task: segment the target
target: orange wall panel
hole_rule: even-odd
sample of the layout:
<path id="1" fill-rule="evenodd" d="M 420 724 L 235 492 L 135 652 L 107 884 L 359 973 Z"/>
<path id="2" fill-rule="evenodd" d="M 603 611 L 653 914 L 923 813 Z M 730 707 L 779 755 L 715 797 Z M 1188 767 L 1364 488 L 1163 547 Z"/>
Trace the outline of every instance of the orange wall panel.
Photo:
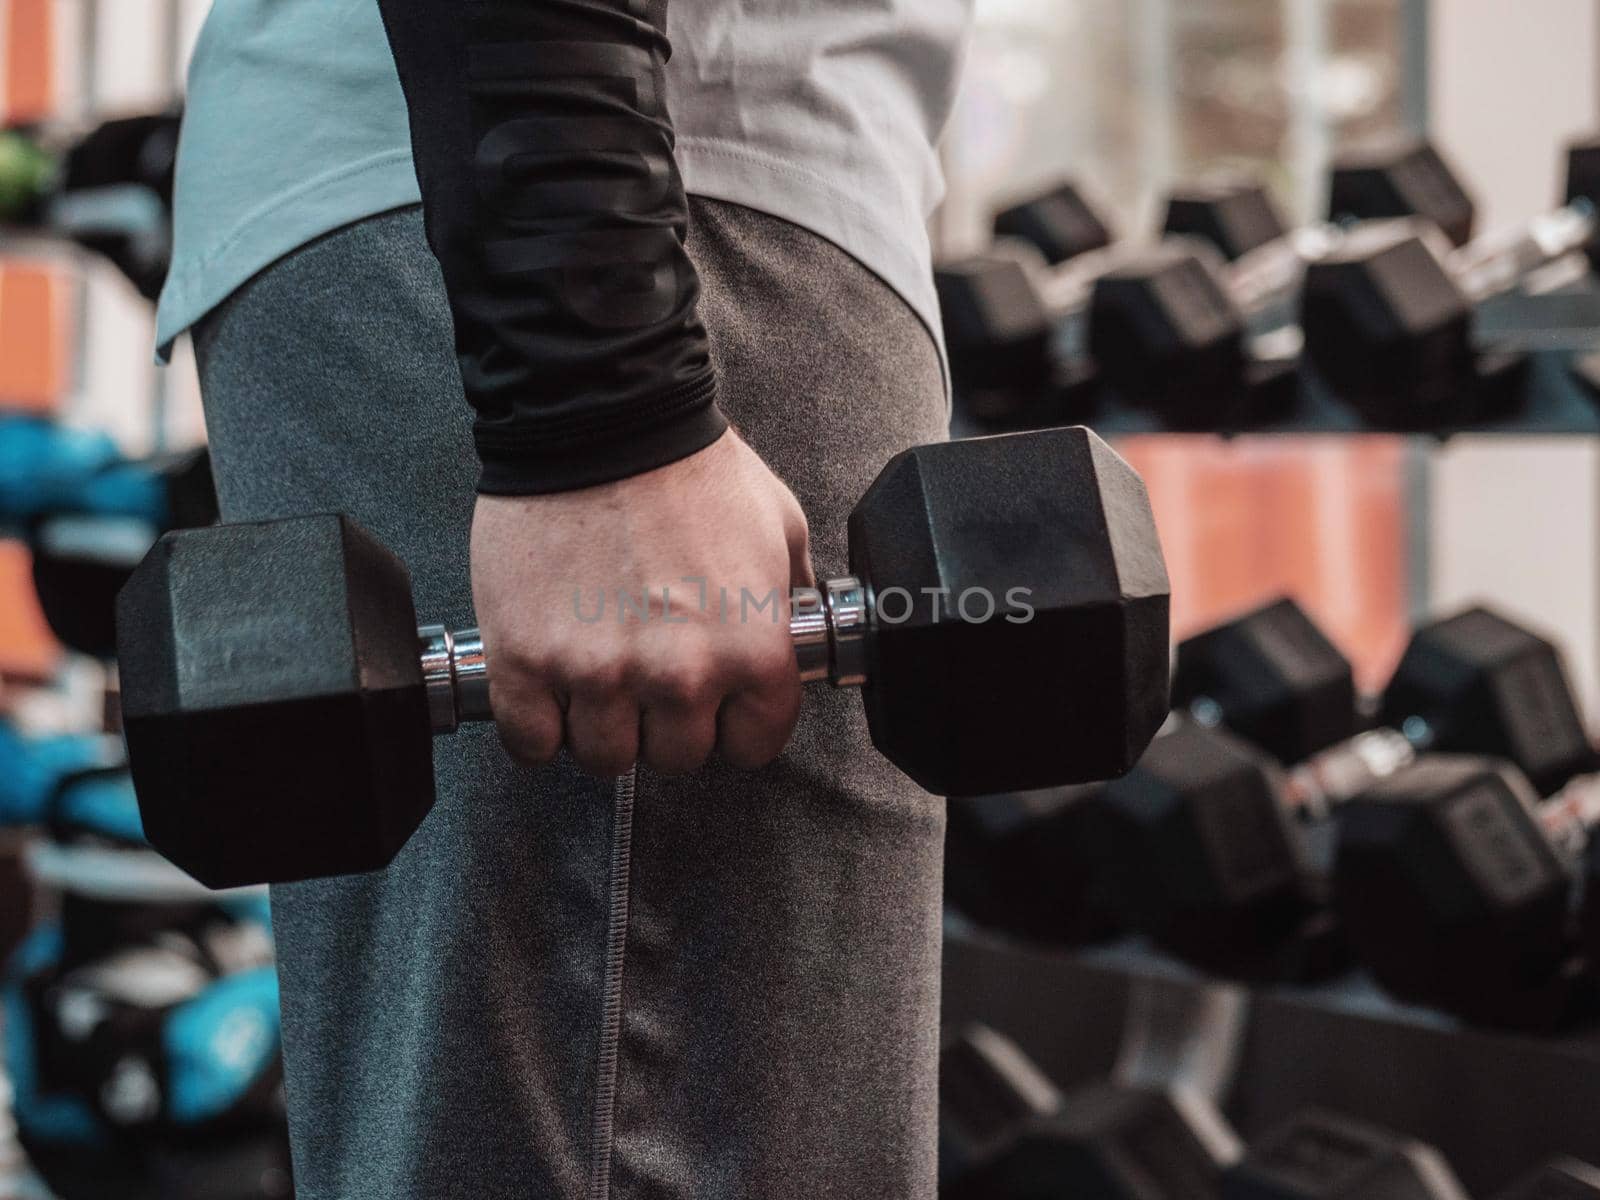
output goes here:
<path id="1" fill-rule="evenodd" d="M 55 411 L 70 384 L 69 317 L 67 309 L 70 286 L 65 275 L 52 268 L 14 261 L 0 261 L 0 406 L 44 412 Z"/>
<path id="2" fill-rule="evenodd" d="M 0 677 L 42 681 L 49 678 L 56 668 L 60 651 L 39 610 L 32 585 L 31 562 L 26 547 L 17 541 L 0 540 Z"/>
<path id="3" fill-rule="evenodd" d="M 1224 439 L 1147 436 L 1123 439 L 1117 447 L 1147 480 L 1173 587 L 1173 634 L 1178 640 L 1282 593 L 1296 597 L 1354 662 L 1361 687 L 1380 688 L 1403 648 L 1407 630 L 1404 447 L 1399 438 L 1267 437 Z"/>
<path id="4" fill-rule="evenodd" d="M 5 66 L 5 115 L 8 123 L 26 123 L 40 120 L 50 115 L 56 100 L 53 73 L 53 0 L 6 0 L 5 7 L 7 60 Z"/>
<path id="5" fill-rule="evenodd" d="M 69 385 L 68 289 L 63 274 L 29 263 L 0 261 L 0 406 L 52 411 Z M 0 13 L 4 20 L 4 121 L 10 124 L 35 122 L 51 117 L 56 98 L 54 71 L 54 0 L 4 0 Z M 0 675 L 43 680 L 54 670 L 60 652 L 40 615 L 33 592 L 27 549 L 15 541 L 0 541 Z"/>

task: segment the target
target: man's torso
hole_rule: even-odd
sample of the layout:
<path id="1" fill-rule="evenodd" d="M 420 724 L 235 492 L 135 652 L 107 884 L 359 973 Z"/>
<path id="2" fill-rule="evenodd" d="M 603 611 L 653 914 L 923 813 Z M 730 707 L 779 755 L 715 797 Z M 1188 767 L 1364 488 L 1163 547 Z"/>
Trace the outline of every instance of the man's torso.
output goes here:
<path id="1" fill-rule="evenodd" d="M 687 191 L 755 208 L 811 230 L 840 246 L 890 284 L 938 337 L 925 222 L 942 189 L 934 145 L 953 96 L 972 0 L 733 0 L 684 2 L 670 11 L 674 55 L 668 69 L 669 105 L 679 135 L 677 152 Z M 161 302 L 158 337 L 163 346 L 268 263 L 342 224 L 418 201 L 404 101 L 374 0 L 217 0 L 194 52 L 178 171 L 174 266 Z"/>

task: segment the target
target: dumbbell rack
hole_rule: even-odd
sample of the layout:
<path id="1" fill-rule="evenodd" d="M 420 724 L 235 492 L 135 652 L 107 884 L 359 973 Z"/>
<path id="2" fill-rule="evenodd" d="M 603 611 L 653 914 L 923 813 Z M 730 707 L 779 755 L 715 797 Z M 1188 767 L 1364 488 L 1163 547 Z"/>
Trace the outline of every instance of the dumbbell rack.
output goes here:
<path id="1" fill-rule="evenodd" d="M 1458 433 L 1553 435 L 1600 435 L 1600 288 L 1590 277 L 1534 295 L 1507 293 L 1481 305 L 1474 328 L 1486 342 L 1507 336 L 1528 349 L 1529 362 L 1525 379 L 1506 409 L 1476 421 L 1428 430 L 1428 436 L 1442 439 Z M 1294 400 L 1287 409 L 1259 422 L 1216 431 L 1223 434 L 1351 434 L 1408 432 L 1375 426 L 1335 398 L 1325 385 L 1304 369 L 1297 373 Z M 1041 404 L 1035 423 L 1083 422 L 1107 437 L 1176 432 L 1168 429 L 1157 415 L 1106 396 L 1086 412 L 1060 411 Z M 973 436 L 997 430 L 964 416 L 958 403 L 953 436 Z"/>
<path id="2" fill-rule="evenodd" d="M 1350 1113 L 1430 1141 L 1440 1148 L 1474 1194 L 1488 1194 L 1537 1161 L 1562 1153 L 1600 1162 L 1600 1025 L 1548 1036 L 1472 1028 L 1434 1011 L 1396 1004 L 1365 974 L 1355 973 L 1318 987 L 1267 986 L 1247 989 L 1249 1015 L 1240 1062 L 1225 1107 L 1247 1141 L 1295 1110 L 1313 1106 Z M 1244 987 L 1209 978 L 1137 940 L 1076 952 L 1026 946 L 950 918 L 946 931 L 942 1020 L 948 1029 L 979 1020 L 1010 1036 L 1062 1087 L 1087 1082 L 1112 1072 L 1133 988 L 1153 976 L 1195 989 Z M 1431 441 L 1467 434 L 1600 436 L 1600 288 L 1592 276 L 1537 294 L 1506 294 L 1480 307 L 1476 330 L 1486 341 L 1508 332 L 1530 350 L 1529 368 L 1517 399 L 1506 411 L 1470 425 L 1430 430 L 1416 438 L 1418 462 Z M 1333 398 L 1320 383 L 1302 371 L 1293 407 L 1266 422 L 1218 433 L 1259 435 L 1383 433 Z M 1090 412 L 1058 418 L 1084 421 L 1108 437 L 1167 432 L 1156 417 L 1111 400 Z M 991 431 L 957 423 L 956 436 Z M 1525 335 L 1532 330 L 1550 330 L 1544 344 Z"/>
<path id="3" fill-rule="evenodd" d="M 1393 1004 L 1364 975 L 1354 974 L 1320 987 L 1264 987 L 1251 990 L 1239 1068 L 1225 1108 L 1247 1141 L 1291 1112 L 1310 1106 L 1346 1112 L 1413 1134 L 1439 1146 L 1473 1194 L 1487 1194 L 1535 1161 L 1560 1153 L 1600 1161 L 1600 1028 L 1550 1037 L 1465 1028 L 1434 1012 Z M 949 1029 L 979 1019 L 1015 1040 L 1062 1087 L 1109 1075 L 1117 1052 L 1133 985 L 1150 976 L 1199 990 L 1222 985 L 1135 941 L 1074 953 L 1027 947 L 966 928 L 947 929 L 943 982 L 943 1021 Z"/>

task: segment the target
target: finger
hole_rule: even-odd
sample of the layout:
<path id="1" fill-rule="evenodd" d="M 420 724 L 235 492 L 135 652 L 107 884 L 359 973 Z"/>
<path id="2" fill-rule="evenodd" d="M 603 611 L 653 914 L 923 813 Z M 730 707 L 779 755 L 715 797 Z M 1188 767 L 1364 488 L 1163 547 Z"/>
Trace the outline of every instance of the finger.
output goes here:
<path id="1" fill-rule="evenodd" d="M 640 732 L 640 711 L 636 697 L 627 690 L 574 693 L 566 711 L 566 745 L 573 758 L 584 771 L 602 778 L 614 778 L 632 770 L 638 756 Z"/>
<path id="2" fill-rule="evenodd" d="M 792 508 L 784 527 L 790 555 L 790 574 L 792 587 L 816 587 L 816 576 L 811 557 L 808 525 L 804 515 L 797 502 L 791 498 Z"/>
<path id="3" fill-rule="evenodd" d="M 559 699 L 550 688 L 494 678 L 490 681 L 490 701 L 501 743 L 513 759 L 529 767 L 543 766 L 554 760 L 563 744 L 564 716 Z"/>
<path id="4" fill-rule="evenodd" d="M 791 669 L 783 678 L 771 681 L 761 687 L 744 689 L 726 699 L 718 714 L 717 749 L 729 763 L 742 769 L 756 769 L 776 759 L 787 744 L 798 719 L 803 693 L 798 671 Z"/>
<path id="5" fill-rule="evenodd" d="M 716 703 L 700 703 L 689 705 L 664 703 L 645 706 L 641 722 L 640 761 L 663 775 L 684 774 L 700 768 L 716 747 L 718 732 L 718 709 Z"/>

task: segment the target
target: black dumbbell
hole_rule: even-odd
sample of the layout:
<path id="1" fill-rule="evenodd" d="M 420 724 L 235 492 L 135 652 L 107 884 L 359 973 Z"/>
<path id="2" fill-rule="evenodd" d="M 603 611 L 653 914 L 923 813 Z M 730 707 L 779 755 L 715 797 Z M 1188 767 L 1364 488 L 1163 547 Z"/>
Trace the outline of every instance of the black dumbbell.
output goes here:
<path id="1" fill-rule="evenodd" d="M 1151 746 L 1132 772 L 1104 789 L 1103 804 L 1121 836 L 1125 895 L 1139 925 L 1164 947 L 1207 969 L 1233 975 L 1302 978 L 1324 975 L 1343 966 L 1343 938 L 1328 909 L 1334 827 L 1327 818 L 1357 795 L 1414 761 L 1419 746 L 1477 747 L 1509 755 L 1557 783 L 1593 761 L 1554 646 L 1486 610 L 1473 610 L 1419 629 L 1385 695 L 1383 714 L 1394 726 L 1358 732 L 1351 665 L 1294 602 L 1283 598 L 1180 644 L 1174 691 L 1177 703 L 1205 724 L 1224 724 L 1294 767 L 1282 772 L 1267 757 L 1203 724 L 1177 719 Z"/>
<path id="2" fill-rule="evenodd" d="M 1564 1157 L 1553 1160 L 1523 1177 L 1501 1191 L 1496 1192 L 1492 1200 L 1600 1200 L 1600 1169 L 1575 1159 Z"/>
<path id="3" fill-rule="evenodd" d="M 1135 472 L 1088 429 L 1062 429 L 917 447 L 892 459 L 850 516 L 851 577 L 827 584 L 823 598 L 800 604 L 791 625 L 803 678 L 861 687 L 873 741 L 885 755 L 933 793 L 973 795 L 1082 782 L 1117 775 L 1132 765 L 1167 713 L 1168 586 L 1147 496 Z M 118 599 L 123 724 L 148 836 L 175 863 L 213 887 L 375 870 L 391 860 L 433 804 L 430 734 L 489 717 L 486 668 L 476 634 L 418 629 L 405 566 L 345 517 L 327 516 L 168 533 L 142 563 Z"/>
<path id="4" fill-rule="evenodd" d="M 1565 916 L 1570 876 L 1517 798 L 1535 790 L 1514 780 L 1524 771 L 1545 794 L 1595 768 L 1595 757 L 1555 645 L 1498 614 L 1479 607 L 1430 623 L 1416 630 L 1377 710 L 1384 727 L 1356 734 L 1349 666 L 1298 608 L 1281 601 L 1179 645 L 1175 702 L 1206 719 L 1227 725 L 1296 765 L 1286 792 L 1302 815 L 1340 817 L 1315 829 L 1339 836 L 1333 891 L 1346 940 L 1386 987 L 1403 998 L 1456 1007 L 1477 997 L 1480 1020 L 1542 1020 L 1536 987 L 1565 1004 Z M 1522 887 L 1500 891 L 1478 834 L 1449 825 L 1446 816 L 1465 793 L 1480 794 L 1482 836 L 1525 846 L 1513 859 L 1523 874 Z M 1259 841 L 1219 820 L 1209 827 L 1202 862 L 1260 861 Z M 1445 769 L 1455 759 L 1415 760 L 1421 749 L 1498 755 L 1509 763 Z M 1547 822 L 1571 809 L 1552 803 Z"/>
<path id="5" fill-rule="evenodd" d="M 1079 407 L 1087 404 L 1099 381 L 1082 345 L 1082 333 L 1071 314 L 1081 307 L 1088 281 L 1115 261 L 1116 252 L 1108 223 L 1075 185 L 1064 181 L 997 214 L 994 224 L 999 244 L 990 252 L 939 265 L 934 274 L 954 383 L 964 409 L 979 421 L 998 425 L 1060 423 Z M 1006 252 L 1020 243 L 1027 253 Z"/>
<path id="6" fill-rule="evenodd" d="M 99 511 L 59 511 L 34 517 L 26 526 L 33 582 L 40 609 L 53 633 L 66 647 L 107 660 L 115 655 L 115 597 L 161 532 L 215 523 L 217 508 L 207 449 L 202 447 L 128 464 L 128 470 L 159 488 L 160 504 L 150 513 Z"/>
<path id="7" fill-rule="evenodd" d="M 1223 1174 L 1220 1200 L 1467 1200 L 1467 1193 L 1440 1152 L 1433 1146 L 1364 1121 L 1319 1110 L 1305 1110 L 1250 1144 L 1242 1160 Z"/>
<path id="8" fill-rule="evenodd" d="M 1111 907 L 1161 947 L 1208 972 L 1236 978 L 1308 981 L 1335 973 L 1347 965 L 1342 940 L 1329 908 L 1324 860 L 1308 833 L 1304 790 L 1297 777 L 1239 738 L 1176 713 L 1128 775 L 1106 785 L 1091 803 L 1108 846 Z"/>
<path id="9" fill-rule="evenodd" d="M 1166 233 L 1189 233 L 1218 249 L 1228 264 L 1170 243 L 1104 277 L 1090 325 L 1090 347 L 1107 382 L 1130 402 L 1155 409 L 1174 427 L 1213 428 L 1268 418 L 1295 398 L 1294 368 L 1302 344 L 1335 391 L 1375 424 L 1400 429 L 1466 421 L 1508 395 L 1526 358 L 1506 348 L 1479 354 L 1466 344 L 1472 302 L 1505 287 L 1522 274 L 1584 244 L 1593 222 L 1582 204 L 1548 218 L 1512 245 L 1463 249 L 1454 268 L 1469 299 L 1455 303 L 1451 282 L 1435 266 L 1415 224 L 1350 232 L 1329 225 L 1288 232 L 1260 188 L 1234 182 L 1186 186 L 1169 202 Z M 1420 143 L 1386 147 L 1347 161 L 1334 172 L 1332 214 L 1341 222 L 1405 214 L 1464 236 L 1471 223 L 1471 201 L 1432 148 Z"/>
<path id="10" fill-rule="evenodd" d="M 1509 236 L 1466 242 L 1470 219 L 1449 229 L 1458 249 L 1442 253 L 1415 226 L 1402 222 L 1376 226 L 1351 237 L 1306 272 L 1302 312 L 1308 356 L 1335 391 L 1375 423 L 1401 428 L 1457 424 L 1485 414 L 1511 398 L 1525 357 L 1507 338 L 1486 347 L 1473 334 L 1475 306 L 1520 285 L 1529 275 L 1582 250 L 1593 259 L 1597 248 L 1595 204 L 1600 197 L 1600 138 L 1569 146 L 1565 205 Z M 1419 197 L 1431 199 L 1430 187 L 1406 187 L 1367 168 L 1353 172 L 1342 191 L 1340 169 L 1334 175 L 1338 211 L 1356 217 L 1416 215 L 1432 222 L 1434 211 L 1413 206 Z M 1447 172 L 1438 176 L 1437 191 L 1461 190 Z M 1417 173 L 1424 178 L 1438 174 L 1428 168 Z"/>
<path id="11" fill-rule="evenodd" d="M 950 360 L 953 386 L 963 410 L 979 421 L 1000 424 L 1063 412 L 1079 381 L 1070 364 L 1056 353 L 1052 320 L 1029 269 L 1019 257 L 991 253 L 940 264 L 934 272 L 945 341 Z"/>
<path id="12" fill-rule="evenodd" d="M 940 1070 L 940 1196 L 945 1200 L 1061 1200 L 1065 1197 L 1093 1197 L 1104 1200 L 1213 1196 L 1222 1171 L 1238 1157 L 1238 1140 L 1216 1107 L 1189 1090 L 1101 1081 L 1062 1094 L 1013 1042 L 985 1026 L 974 1025 L 957 1032 L 943 1047 Z"/>
<path id="13" fill-rule="evenodd" d="M 1190 709 L 1201 724 L 1222 724 L 1287 764 L 1297 763 L 1357 733 L 1357 698 L 1351 663 L 1292 599 L 1281 597 L 1184 640 L 1177 648 L 1173 686 L 1174 707 Z"/>
<path id="14" fill-rule="evenodd" d="M 1400 999 L 1444 1008 L 1476 1022 L 1511 1027 L 1554 1027 L 1592 1013 L 1597 1002 L 1593 982 L 1581 973 L 1570 934 L 1575 875 L 1590 830 L 1600 818 L 1600 779 L 1583 775 L 1542 803 L 1523 774 L 1505 760 L 1462 755 L 1427 755 L 1342 806 L 1333 876 L 1335 902 L 1352 948 L 1382 985 Z"/>
<path id="15" fill-rule="evenodd" d="M 72 428 L 31 415 L 0 416 L 0 523 L 15 530 L 40 517 L 64 513 L 136 517 L 162 528 L 204 523 L 215 518 L 216 502 L 205 448 L 129 460 L 106 433 Z"/>
<path id="16" fill-rule="evenodd" d="M 1553 643 L 1503 615 L 1479 605 L 1424 624 L 1415 631 L 1378 705 L 1377 726 L 1398 735 L 1414 750 L 1486 754 L 1509 759 L 1545 794 L 1598 765 L 1559 653 Z M 1360 735 L 1350 665 L 1297 606 L 1280 599 L 1178 645 L 1173 686 L 1174 704 L 1205 722 L 1225 725 L 1287 763 L 1303 763 L 1302 786 L 1322 792 L 1319 801 L 1332 803 L 1364 788 L 1374 775 L 1396 770 L 1399 738 Z"/>
<path id="17" fill-rule="evenodd" d="M 1111 387 L 1129 404 L 1153 410 L 1174 428 L 1214 429 L 1264 419 L 1281 413 L 1295 399 L 1300 334 L 1294 327 L 1294 302 L 1307 263 L 1327 252 L 1344 234 L 1328 225 L 1292 229 L 1283 221 L 1263 184 L 1238 178 L 1219 178 L 1179 186 L 1169 196 L 1163 226 L 1164 242 L 1140 255 L 1130 256 L 1096 282 L 1089 308 L 1087 340 L 1094 360 Z"/>
<path id="18" fill-rule="evenodd" d="M 1435 226 L 1457 247 L 1466 244 L 1472 236 L 1475 219 L 1475 204 L 1460 179 L 1435 146 L 1423 140 L 1405 138 L 1381 140 L 1340 152 L 1330 167 L 1328 212 L 1330 221 L 1341 223 L 1419 216 Z"/>
<path id="19" fill-rule="evenodd" d="M 1290 251 L 1289 228 L 1264 185 L 1247 177 L 1218 175 L 1179 184 L 1168 193 L 1161 227 L 1163 235 L 1198 239 L 1211 244 L 1230 264 L 1268 247 L 1282 246 L 1282 251 Z"/>
<path id="20" fill-rule="evenodd" d="M 1600 196 L 1600 135 L 1569 142 L 1562 204 L 1508 240 L 1498 237 L 1472 240 L 1476 206 L 1461 181 L 1432 146 L 1417 142 L 1353 150 L 1336 159 L 1330 171 L 1329 219 L 1341 223 L 1417 216 L 1441 230 L 1454 246 L 1466 251 L 1458 261 L 1469 265 L 1489 257 L 1498 259 L 1511 247 L 1528 253 L 1527 239 L 1557 238 L 1565 253 L 1579 249 L 1594 255 L 1595 205 Z M 1537 250 L 1537 257 L 1547 263 L 1550 250 Z"/>
<path id="21" fill-rule="evenodd" d="M 995 252 L 947 265 L 936 273 L 955 378 L 965 404 L 981 421 L 1047 420 L 1052 406 L 1042 400 L 1087 402 L 1102 374 L 1134 403 L 1151 402 L 1177 424 L 1214 424 L 1240 393 L 1247 378 L 1262 404 L 1276 404 L 1292 393 L 1293 373 L 1277 361 L 1246 369 L 1244 330 L 1227 324 L 1234 312 L 1226 296 L 1208 290 L 1216 274 L 1208 254 L 1191 239 L 1140 250 L 1113 243 L 1106 223 L 1073 186 L 1064 184 L 997 217 L 996 234 L 1028 242 L 1051 265 L 1031 269 L 1012 255 Z M 1193 232 L 1251 260 L 1238 265 L 1231 292 L 1277 296 L 1298 281 L 1298 261 L 1307 251 L 1305 237 L 1291 240 L 1263 187 L 1229 181 L 1176 191 L 1169 204 L 1166 234 Z"/>
<path id="22" fill-rule="evenodd" d="M 1049 268 L 1031 270 L 1013 256 L 994 252 L 945 266 L 937 274 L 956 382 L 975 415 L 984 420 L 1047 419 L 1041 396 L 1049 395 L 1059 409 L 1066 400 L 1086 401 L 1103 373 L 1134 401 L 1146 396 L 1157 377 L 1174 396 L 1167 408 L 1174 420 L 1212 421 L 1220 393 L 1234 397 L 1246 370 L 1235 361 L 1244 339 L 1218 330 L 1218 319 L 1229 312 L 1225 298 L 1204 293 L 1207 265 L 1192 266 L 1193 242 L 1140 251 L 1113 242 L 1106 222 L 1075 188 L 1067 183 L 1006 211 L 996 218 L 996 234 L 1026 241 L 1040 252 Z M 1241 250 L 1246 240 L 1288 239 L 1264 189 L 1240 184 L 1175 194 L 1169 214 L 1169 232 L 1203 228 Z M 1243 278 L 1252 285 L 1283 274 L 1283 254 L 1257 253 Z M 1275 363 L 1251 376 L 1262 384 L 1284 381 L 1285 371 Z"/>
<path id="23" fill-rule="evenodd" d="M 1124 905 L 1114 882 L 1111 841 L 1095 786 L 1086 786 L 953 800 L 948 807 L 945 848 L 944 895 L 950 906 L 981 926 L 1019 938 L 1055 946 L 1082 946 L 1107 940 L 1126 930 Z"/>
<path id="24" fill-rule="evenodd" d="M 995 213 L 992 224 L 995 237 L 1020 240 L 1034 246 L 1050 266 L 1058 266 L 1084 255 L 1109 248 L 1116 240 L 1109 221 L 1075 181 L 1059 180 L 1044 190 L 1019 200 Z"/>
<path id="25" fill-rule="evenodd" d="M 1220 178 L 1182 185 L 1169 196 L 1162 232 L 1173 240 L 1108 274 L 1096 290 L 1090 321 L 1090 350 L 1109 384 L 1129 402 L 1155 410 L 1173 427 L 1210 429 L 1248 423 L 1280 414 L 1296 398 L 1296 369 L 1304 336 L 1297 326 L 1297 303 L 1309 268 L 1344 244 L 1345 230 L 1326 224 L 1291 230 L 1282 219 L 1263 185 L 1248 180 Z M 1410 178 L 1432 152 L 1425 146 L 1406 146 L 1368 155 L 1367 163 L 1387 176 Z M 1414 189 L 1414 214 L 1447 224 L 1457 219 L 1457 189 L 1429 193 Z M 1196 239 L 1216 251 L 1223 261 L 1195 246 Z"/>
<path id="26" fill-rule="evenodd" d="M 111 119 L 73 141 L 19 128 L 0 132 L 0 221 L 16 230 L 68 239 L 109 259 L 147 300 L 157 299 L 170 262 L 172 197 L 181 114 L 170 112 Z"/>

